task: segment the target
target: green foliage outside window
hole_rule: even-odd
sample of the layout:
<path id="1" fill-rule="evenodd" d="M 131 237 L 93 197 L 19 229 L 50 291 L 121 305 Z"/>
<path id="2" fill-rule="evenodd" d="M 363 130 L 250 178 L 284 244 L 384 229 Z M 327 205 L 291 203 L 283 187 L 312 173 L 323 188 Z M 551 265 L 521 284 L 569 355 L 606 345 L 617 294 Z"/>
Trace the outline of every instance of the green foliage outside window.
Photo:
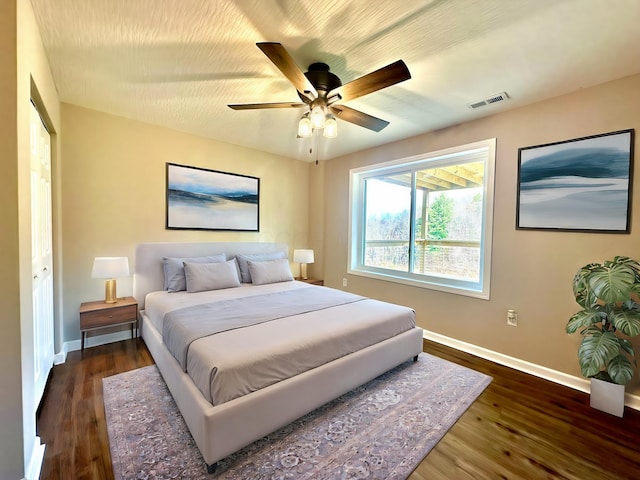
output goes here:
<path id="1" fill-rule="evenodd" d="M 438 196 L 429 209 L 428 214 L 428 226 L 427 233 L 428 239 L 437 240 L 442 240 L 448 238 L 449 226 L 453 218 L 454 202 L 452 199 L 443 194 Z M 439 247 L 430 245 L 428 251 L 433 252 L 437 251 Z"/>

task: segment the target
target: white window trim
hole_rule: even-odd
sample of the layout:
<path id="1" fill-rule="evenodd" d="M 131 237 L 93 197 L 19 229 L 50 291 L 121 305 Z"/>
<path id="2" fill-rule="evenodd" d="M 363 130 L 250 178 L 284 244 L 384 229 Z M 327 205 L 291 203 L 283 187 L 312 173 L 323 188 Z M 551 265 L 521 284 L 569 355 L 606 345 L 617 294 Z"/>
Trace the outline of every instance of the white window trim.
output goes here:
<path id="1" fill-rule="evenodd" d="M 350 274 L 467 296 L 489 300 L 490 296 L 491 260 L 492 249 L 496 139 L 493 138 L 468 144 L 358 168 L 350 169 L 349 194 L 350 201 L 349 214 L 349 235 L 347 272 Z M 363 247 L 361 241 L 363 218 L 363 196 L 362 187 L 364 179 L 372 176 L 415 168 L 421 163 L 428 163 L 430 169 L 444 162 L 449 163 L 452 157 L 468 153 L 476 149 L 488 153 L 485 164 L 483 196 L 482 251 L 480 269 L 480 282 L 474 283 L 454 280 L 444 281 L 444 277 L 434 277 L 403 272 L 396 274 L 391 270 L 358 265 L 358 258 L 363 258 L 360 254 Z"/>

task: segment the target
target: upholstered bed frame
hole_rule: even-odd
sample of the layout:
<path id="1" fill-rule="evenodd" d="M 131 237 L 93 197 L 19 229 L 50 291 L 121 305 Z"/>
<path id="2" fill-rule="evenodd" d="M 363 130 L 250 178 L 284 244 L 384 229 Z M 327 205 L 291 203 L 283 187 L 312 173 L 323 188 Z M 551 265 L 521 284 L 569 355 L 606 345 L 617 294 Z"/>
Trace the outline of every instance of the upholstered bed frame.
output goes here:
<path id="1" fill-rule="evenodd" d="M 134 274 L 134 294 L 139 303 L 141 311 L 141 335 L 154 359 L 206 463 L 209 473 L 213 473 L 218 461 L 320 406 L 419 354 L 422 350 L 422 329 L 416 328 L 364 349 L 242 397 L 215 406 L 205 400 L 201 393 L 163 344 L 161 334 L 145 319 L 144 302 L 147 293 L 163 289 L 163 278 L 162 258 L 166 256 L 179 257 L 194 257 L 225 253 L 228 257 L 243 254 L 283 251 L 289 256 L 288 245 L 275 243 L 147 243 L 136 246 Z"/>

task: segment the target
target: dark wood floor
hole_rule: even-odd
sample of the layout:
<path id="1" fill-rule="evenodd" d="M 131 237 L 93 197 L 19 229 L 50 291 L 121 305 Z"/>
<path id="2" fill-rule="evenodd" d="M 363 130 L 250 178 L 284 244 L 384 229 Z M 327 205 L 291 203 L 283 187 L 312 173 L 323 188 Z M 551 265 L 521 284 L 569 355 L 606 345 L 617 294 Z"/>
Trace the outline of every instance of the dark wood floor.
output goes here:
<path id="1" fill-rule="evenodd" d="M 444 437 L 411 476 L 409 480 L 520 479 L 577 479 L 581 480 L 602 479 L 640 479 L 640 412 L 628 409 L 622 419 L 590 409 L 587 395 L 428 341 L 424 349 L 432 354 L 490 375 L 494 378 L 493 382 Z M 38 420 L 38 433 L 46 447 L 41 479 L 113 479 L 104 414 L 101 378 L 154 363 L 143 342 L 139 339 L 120 342 L 70 353 L 65 364 L 54 367 Z"/>
<path id="2" fill-rule="evenodd" d="M 103 403 L 102 378 L 126 371 L 153 364 L 153 360 L 142 339 L 134 339 L 86 349 L 82 352 L 70 352 L 65 363 L 54 367 L 41 407 L 37 423 L 38 435 L 46 445 L 44 462 L 41 473 L 41 480 L 62 480 L 83 479 L 90 480 L 113 479 Z"/>

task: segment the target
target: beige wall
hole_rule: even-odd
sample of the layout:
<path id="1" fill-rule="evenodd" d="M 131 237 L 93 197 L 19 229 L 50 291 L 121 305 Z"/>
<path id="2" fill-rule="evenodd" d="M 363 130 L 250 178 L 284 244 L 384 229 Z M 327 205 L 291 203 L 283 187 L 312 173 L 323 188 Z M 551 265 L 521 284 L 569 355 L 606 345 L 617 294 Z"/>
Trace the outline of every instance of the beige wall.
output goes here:
<path id="1" fill-rule="evenodd" d="M 62 149 L 64 160 L 62 179 L 64 294 L 64 340 L 69 341 L 79 339 L 78 310 L 81 302 L 104 298 L 104 281 L 91 279 L 91 270 L 94 256 L 128 256 L 133 268 L 135 244 L 143 242 L 170 241 L 258 241 L 287 243 L 290 248 L 307 248 L 309 240 L 308 197 L 310 164 L 138 122 L 63 103 L 62 123 L 65 134 Z M 169 230 L 165 229 L 166 162 L 260 177 L 260 232 L 234 232 Z M 118 296 L 132 295 L 132 278 L 118 280 Z M 297 266 L 291 265 L 295 275 Z"/>
<path id="2" fill-rule="evenodd" d="M 18 212 L 17 151 L 17 51 L 16 6 L 15 2 L 0 2 L 0 92 L 0 176 L 3 180 L 0 190 L 0 203 L 2 207 L 0 215 L 0 281 L 0 293 L 0 327 L 2 331 L 0 338 L 0 389 L 3 393 L 0 405 L 0 478 L 21 478 L 23 474 L 23 446 L 21 384 L 20 339 Z"/>
<path id="3" fill-rule="evenodd" d="M 325 169 L 325 211 L 324 248 L 326 253 L 324 268 L 325 284 L 341 289 L 342 277 L 348 277 L 349 290 L 381 299 L 408 305 L 416 309 L 419 326 L 433 332 L 571 375 L 580 376 L 576 353 L 580 337 L 566 335 L 564 328 L 568 317 L 580 308 L 572 298 L 571 283 L 575 271 L 584 264 L 624 254 L 640 260 L 640 195 L 635 195 L 633 201 L 632 233 L 628 235 L 523 231 L 515 229 L 518 148 L 631 128 L 640 129 L 640 76 L 634 76 L 529 106 L 329 161 Z M 346 274 L 347 266 L 349 169 L 468 143 L 493 137 L 497 138 L 497 145 L 491 297 L 489 301 L 413 287 Z M 519 327 L 506 326 L 506 309 L 515 309 L 519 315 Z M 640 395 L 640 382 L 637 375 L 626 390 Z M 638 185 L 640 174 L 636 168 L 634 184 Z M 635 159 L 639 158 L 636 138 Z"/>

